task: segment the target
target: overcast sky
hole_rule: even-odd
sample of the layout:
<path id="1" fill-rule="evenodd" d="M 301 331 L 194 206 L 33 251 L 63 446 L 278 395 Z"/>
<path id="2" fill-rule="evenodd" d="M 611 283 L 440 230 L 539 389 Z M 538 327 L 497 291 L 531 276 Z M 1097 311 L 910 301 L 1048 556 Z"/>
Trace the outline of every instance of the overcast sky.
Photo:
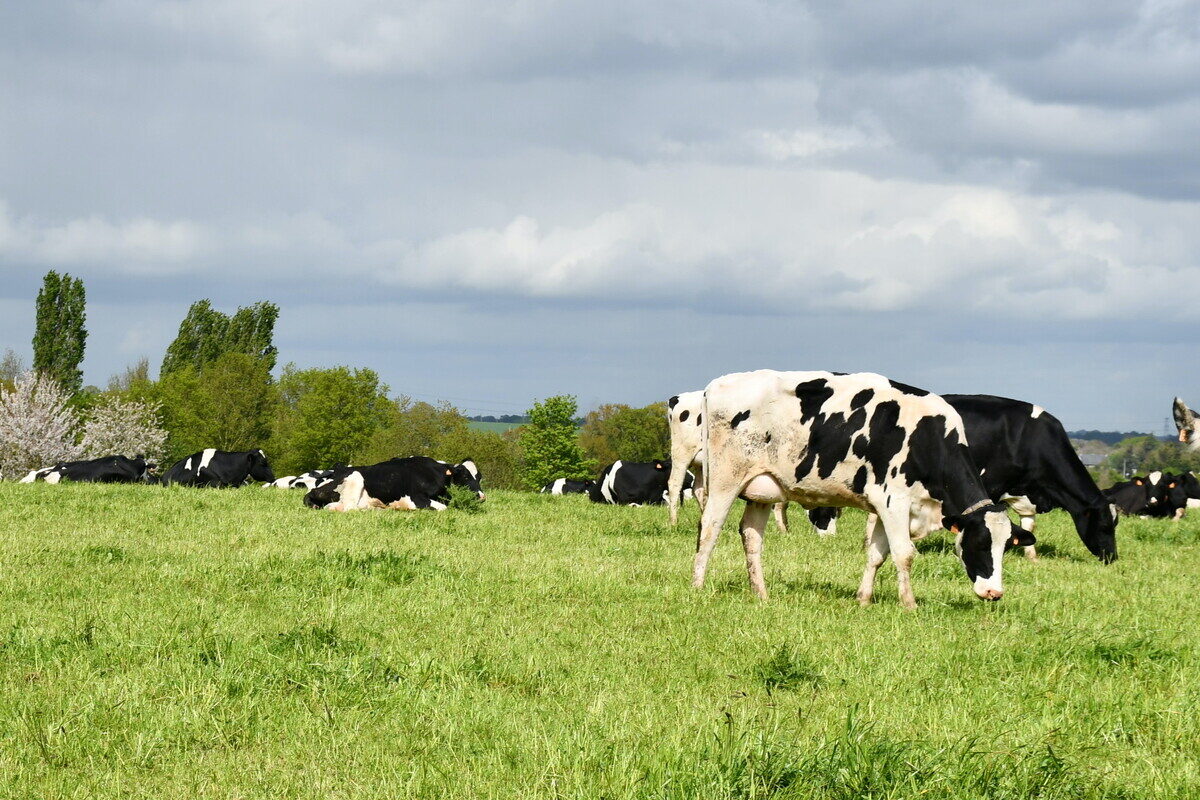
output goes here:
<path id="1" fill-rule="evenodd" d="M 226 312 L 264 298 L 282 307 L 276 338 L 282 364 L 371 366 L 399 393 L 450 400 L 473 413 L 518 413 L 546 394 L 577 393 L 584 408 L 603 402 L 646 403 L 699 387 L 722 373 L 758 368 L 871 370 L 940 392 L 991 392 L 1042 403 L 1071 427 L 1161 430 L 1175 393 L 1200 404 L 1200 3 L 888 1 L 861 3 L 755 1 L 350 0 L 43 0 L 0 5 L 0 344 L 28 356 L 39 277 L 52 267 L 83 277 L 89 294 L 86 381 L 99 384 L 144 354 L 156 368 L 190 302 L 206 296 Z"/>

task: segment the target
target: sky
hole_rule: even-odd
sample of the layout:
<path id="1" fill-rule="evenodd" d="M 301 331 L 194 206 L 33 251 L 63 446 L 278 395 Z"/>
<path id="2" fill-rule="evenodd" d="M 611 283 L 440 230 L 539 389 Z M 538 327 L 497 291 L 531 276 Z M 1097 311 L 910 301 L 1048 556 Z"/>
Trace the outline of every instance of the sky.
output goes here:
<path id="1" fill-rule="evenodd" d="M 764 0 L 516 0 L 401 2 L 374 0 L 25 0 L 0 5 L 0 341 L 29 359 L 35 292 L 48 268 L 83 277 L 89 298 L 85 381 L 99 385 L 144 355 L 156 367 L 191 302 L 205 297 L 227 312 L 262 299 L 278 303 L 280 364 L 371 367 L 399 394 L 450 401 L 471 413 L 521 413 L 536 397 L 574 393 L 584 410 L 609 401 L 643 405 L 750 368 L 870 370 L 939 392 L 994 393 L 1040 403 L 1072 428 L 1162 431 L 1176 393 L 1200 404 L 1200 2 L 1181 2 L 881 0 L 869 4 Z"/>

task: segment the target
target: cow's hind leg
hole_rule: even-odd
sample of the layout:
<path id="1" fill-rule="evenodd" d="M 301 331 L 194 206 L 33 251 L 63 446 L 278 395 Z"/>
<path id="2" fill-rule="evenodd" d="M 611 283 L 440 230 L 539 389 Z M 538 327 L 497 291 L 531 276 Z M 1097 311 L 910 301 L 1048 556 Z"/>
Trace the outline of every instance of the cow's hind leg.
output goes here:
<path id="1" fill-rule="evenodd" d="M 770 515 L 770 506 L 762 503 L 747 502 L 740 526 L 740 531 L 743 543 L 750 586 L 760 599 L 764 600 L 768 599 L 763 573 L 761 556 L 764 530 Z"/>
<path id="2" fill-rule="evenodd" d="M 713 496 L 708 498 L 699 525 L 697 541 L 697 549 L 694 562 L 692 584 L 696 588 L 703 587 L 708 563 L 721 529 L 736 498 L 736 492 L 714 492 Z"/>
<path id="3" fill-rule="evenodd" d="M 911 584 L 910 571 L 916 552 L 911 536 L 911 526 L 910 513 L 905 504 L 903 512 L 892 511 L 881 517 L 891 555 L 896 566 L 899 601 L 903 607 L 910 610 L 917 607 Z"/>
<path id="4" fill-rule="evenodd" d="M 1020 527 L 1024 530 L 1033 533 L 1036 525 L 1036 517 L 1032 515 L 1027 516 L 1023 515 L 1020 518 Z M 1038 557 L 1036 551 L 1036 545 L 1029 545 L 1024 548 L 1026 557 L 1032 561 L 1037 561 Z"/>
<path id="5" fill-rule="evenodd" d="M 777 526 L 782 533 L 788 533 L 788 527 L 787 510 L 788 502 L 784 502 L 774 504 L 773 509 Z"/>
<path id="6" fill-rule="evenodd" d="M 868 606 L 872 601 L 875 579 L 878 569 L 886 559 L 889 552 L 889 542 L 879 517 L 873 513 L 869 513 L 867 519 L 865 540 L 867 561 L 858 592 L 857 598 L 861 606 Z"/>

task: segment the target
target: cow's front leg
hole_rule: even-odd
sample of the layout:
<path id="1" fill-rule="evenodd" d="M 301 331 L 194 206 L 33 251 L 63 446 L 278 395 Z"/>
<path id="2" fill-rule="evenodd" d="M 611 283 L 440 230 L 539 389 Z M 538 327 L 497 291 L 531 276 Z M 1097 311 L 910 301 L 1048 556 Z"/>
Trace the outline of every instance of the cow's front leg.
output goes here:
<path id="1" fill-rule="evenodd" d="M 910 511 L 898 512 L 894 511 L 881 517 L 891 555 L 897 570 L 898 595 L 901 605 L 906 609 L 911 610 L 916 608 L 915 598 L 911 585 L 910 569 L 916 553 L 911 534 L 912 521 Z"/>
<path id="2" fill-rule="evenodd" d="M 764 530 L 770 514 L 770 506 L 762 503 L 747 502 L 740 526 L 750 586 L 760 599 L 764 600 L 768 599 L 763 573 L 761 557 Z"/>
<path id="3" fill-rule="evenodd" d="M 873 513 L 868 513 L 865 538 L 867 562 L 857 595 L 860 605 L 865 607 L 872 602 L 875 577 L 878 569 L 886 559 L 889 552 L 889 543 L 879 516 Z"/>
<path id="4" fill-rule="evenodd" d="M 1026 531 L 1033 533 L 1036 525 L 1036 515 L 1021 515 L 1019 523 L 1021 528 Z M 1029 545 L 1024 548 L 1026 558 L 1036 562 L 1038 558 L 1035 545 Z"/>

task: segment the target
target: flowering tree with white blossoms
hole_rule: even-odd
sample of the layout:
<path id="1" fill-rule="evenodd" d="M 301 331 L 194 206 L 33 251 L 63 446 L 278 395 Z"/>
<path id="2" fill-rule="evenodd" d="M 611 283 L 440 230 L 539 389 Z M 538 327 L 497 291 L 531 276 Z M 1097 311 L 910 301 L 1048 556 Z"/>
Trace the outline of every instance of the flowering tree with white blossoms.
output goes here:
<path id="1" fill-rule="evenodd" d="M 69 399 L 54 379 L 27 370 L 18 377 L 12 390 L 0 389 L 0 476 L 9 480 L 17 480 L 30 470 L 52 465 L 60 461 L 77 459 L 83 454 L 83 448 L 76 440 L 77 417 L 67 404 Z"/>
<path id="2" fill-rule="evenodd" d="M 82 446 L 87 458 L 96 458 L 112 455 L 123 455 L 129 457 L 144 455 L 147 461 L 158 462 L 164 454 L 167 432 L 162 428 L 160 406 L 156 403 L 128 402 L 113 398 L 108 398 L 92 410 L 83 427 Z"/>

